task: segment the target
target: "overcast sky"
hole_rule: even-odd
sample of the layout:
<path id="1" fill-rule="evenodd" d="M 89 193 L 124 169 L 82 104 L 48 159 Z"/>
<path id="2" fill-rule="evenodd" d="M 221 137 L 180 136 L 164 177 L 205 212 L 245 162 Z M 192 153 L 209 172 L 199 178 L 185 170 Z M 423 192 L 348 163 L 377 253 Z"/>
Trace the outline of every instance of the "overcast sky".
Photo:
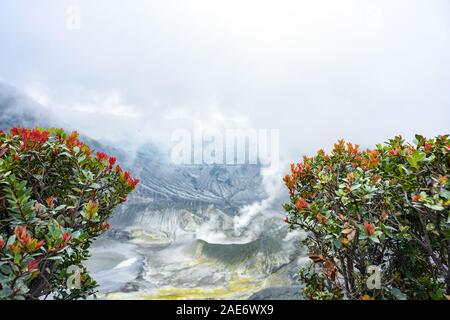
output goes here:
<path id="1" fill-rule="evenodd" d="M 450 2 L 446 0 L 390 0 L 386 1 L 264 0 L 145 0 L 121 1 L 117 0 L 51 1 L 2 0 L 0 4 L 0 80 L 13 85 L 27 93 L 51 110 L 54 114 L 94 137 L 119 140 L 132 139 L 138 143 L 150 139 L 167 144 L 174 129 L 188 127 L 195 121 L 206 126 L 230 128 L 245 127 L 280 130 L 281 152 L 291 159 L 330 145 L 340 137 L 370 146 L 400 133 L 409 138 L 415 132 L 430 135 L 450 132 Z M 79 8 L 80 28 L 76 28 L 76 15 Z"/>

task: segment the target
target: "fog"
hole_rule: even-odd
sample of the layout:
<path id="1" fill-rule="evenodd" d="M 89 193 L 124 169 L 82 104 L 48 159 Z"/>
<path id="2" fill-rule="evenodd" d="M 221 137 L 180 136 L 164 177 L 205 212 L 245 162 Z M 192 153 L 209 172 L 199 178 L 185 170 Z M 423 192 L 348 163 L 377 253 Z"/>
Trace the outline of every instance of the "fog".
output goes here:
<path id="1" fill-rule="evenodd" d="M 414 133 L 433 135 L 449 132 L 450 104 L 450 3 L 445 0 L 424 1 L 310 0 L 240 0 L 216 1 L 212 0 L 122 1 L 102 0 L 42 1 L 3 0 L 0 5 L 0 80 L 19 88 L 43 105 L 53 116 L 94 137 L 129 145 L 138 145 L 150 140 L 169 145 L 171 134 L 180 127 L 280 129 L 280 156 L 289 162 L 323 147 L 327 148 L 340 137 L 369 147 L 399 133 L 410 139 Z"/>

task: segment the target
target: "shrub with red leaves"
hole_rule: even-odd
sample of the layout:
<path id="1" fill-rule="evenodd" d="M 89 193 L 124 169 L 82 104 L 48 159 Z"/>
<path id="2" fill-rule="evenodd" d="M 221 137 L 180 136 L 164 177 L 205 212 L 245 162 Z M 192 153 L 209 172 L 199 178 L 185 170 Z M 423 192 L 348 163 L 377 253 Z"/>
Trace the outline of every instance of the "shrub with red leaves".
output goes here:
<path id="1" fill-rule="evenodd" d="M 340 140 L 328 155 L 322 149 L 314 157 L 304 157 L 302 163 L 292 164 L 290 173 L 283 178 L 291 199 L 283 206 L 288 215 L 285 220 L 291 228 L 300 228 L 308 233 L 304 243 L 308 247 L 311 264 L 300 270 L 299 277 L 306 285 L 303 291 L 304 298 L 313 299 L 446 299 L 450 296 L 450 147 L 449 134 L 429 139 L 417 134 L 413 143 L 407 143 L 399 136 L 379 145 L 375 149 L 361 150 L 357 145 Z M 379 268 L 379 287 L 368 285 L 372 278 L 373 265 Z"/>
<path id="2" fill-rule="evenodd" d="M 94 157 L 90 148 L 78 139 L 78 135 L 75 131 L 67 135 L 62 129 L 20 128 L 12 128 L 8 134 L 0 130 L 0 299 L 37 299 L 51 295 L 55 299 L 74 299 L 85 298 L 95 292 L 96 283 L 88 274 L 82 262 L 90 256 L 88 250 L 92 241 L 110 227 L 106 222 L 115 207 L 126 199 L 128 194 L 134 190 L 139 181 L 116 165 L 117 159 L 99 151 Z M 71 275 L 69 270 L 75 266 L 80 270 L 80 287 L 67 287 L 67 281 Z"/>

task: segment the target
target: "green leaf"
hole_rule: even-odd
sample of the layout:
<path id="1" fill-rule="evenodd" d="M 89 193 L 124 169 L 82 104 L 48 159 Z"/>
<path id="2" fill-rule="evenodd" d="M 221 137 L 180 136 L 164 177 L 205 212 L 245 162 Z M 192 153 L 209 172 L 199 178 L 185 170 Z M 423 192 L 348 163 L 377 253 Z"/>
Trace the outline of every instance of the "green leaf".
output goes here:
<path id="1" fill-rule="evenodd" d="M 6 286 L 1 290 L 0 291 L 0 299 L 4 299 L 9 297 L 13 294 L 13 290 L 10 288 Z"/>
<path id="2" fill-rule="evenodd" d="M 407 300 L 407 295 L 402 292 L 402 291 L 397 288 L 393 288 L 392 287 L 391 292 L 394 296 L 395 297 L 399 300 Z"/>
<path id="3" fill-rule="evenodd" d="M 338 249 L 341 249 L 343 245 L 342 244 L 339 240 L 335 239 L 337 240 L 333 240 L 335 241 L 333 242 L 335 247 Z"/>
<path id="4" fill-rule="evenodd" d="M 433 210 L 440 211 L 444 210 L 444 207 L 440 204 L 425 204 L 423 205 Z"/>
<path id="5" fill-rule="evenodd" d="M 8 239 L 7 244 L 6 242 L 6 247 L 8 247 L 14 243 L 16 239 L 16 237 L 14 233 L 13 235 L 11 235 Z"/>
<path id="6" fill-rule="evenodd" d="M 450 191 L 449 191 L 445 189 L 441 189 L 440 194 L 440 196 L 446 199 L 450 199 Z"/>
<path id="7" fill-rule="evenodd" d="M 418 163 L 422 161 L 426 158 L 426 154 L 423 152 L 416 150 L 414 150 L 410 157 L 407 160 L 408 162 L 413 168 L 418 169 Z"/>
<path id="8" fill-rule="evenodd" d="M 415 141 L 413 141 L 417 144 L 419 144 L 423 142 L 424 138 L 422 135 L 416 134 L 415 137 Z"/>
<path id="9" fill-rule="evenodd" d="M 407 175 L 411 173 L 411 171 L 406 168 L 403 164 L 399 164 L 398 167 L 402 170 L 403 170 L 406 175 L 407 173 Z"/>
<path id="10" fill-rule="evenodd" d="M 379 240 L 378 236 L 376 236 L 375 234 L 371 236 L 370 235 L 369 239 L 374 242 L 378 244 L 380 244 L 380 240 Z"/>
<path id="11" fill-rule="evenodd" d="M 51 256 L 53 257 L 48 257 L 47 260 L 51 260 L 62 261 L 65 259 L 61 256 Z"/>
<path id="12" fill-rule="evenodd" d="M 16 264 L 20 264 L 20 263 L 22 259 L 22 257 L 20 253 L 16 254 L 14 256 L 14 263 Z"/>
<path id="13" fill-rule="evenodd" d="M 446 240 L 450 240 L 450 227 L 446 226 L 448 227 L 443 228 L 442 233 L 443 233 Z M 448 221 L 447 219 L 447 224 L 450 224 L 450 214 L 449 212 Z"/>

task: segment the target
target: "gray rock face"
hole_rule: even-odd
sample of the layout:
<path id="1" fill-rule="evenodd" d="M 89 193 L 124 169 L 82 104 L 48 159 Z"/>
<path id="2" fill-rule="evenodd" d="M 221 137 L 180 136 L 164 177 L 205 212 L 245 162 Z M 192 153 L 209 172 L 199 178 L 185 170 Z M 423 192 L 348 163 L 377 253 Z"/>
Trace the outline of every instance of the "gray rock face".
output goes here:
<path id="1" fill-rule="evenodd" d="M 285 265 L 289 264 L 291 260 L 287 251 L 285 251 L 278 238 L 264 235 L 253 241 L 245 243 L 225 244 L 214 244 L 198 239 L 195 248 L 195 256 L 204 258 L 218 262 L 224 265 L 236 266 L 238 265 L 242 268 L 263 273 L 270 274 L 275 272 Z"/>
<path id="2" fill-rule="evenodd" d="M 249 297 L 249 300 L 302 300 L 301 293 L 301 286 L 292 286 L 290 287 L 274 287 L 266 288 L 256 293 Z"/>
<path id="3" fill-rule="evenodd" d="M 167 157 L 150 145 L 144 145 L 137 154 L 132 166 L 134 174 L 140 177 L 141 183 L 135 195 L 152 201 L 149 205 L 156 210 L 168 207 L 188 208 L 196 210 L 201 207 L 213 204 L 218 208 L 230 213 L 236 213 L 240 206 L 262 199 L 265 195 L 263 190 L 259 167 L 255 165 L 238 165 L 234 166 L 216 165 L 199 165 L 185 166 L 173 165 Z"/>

